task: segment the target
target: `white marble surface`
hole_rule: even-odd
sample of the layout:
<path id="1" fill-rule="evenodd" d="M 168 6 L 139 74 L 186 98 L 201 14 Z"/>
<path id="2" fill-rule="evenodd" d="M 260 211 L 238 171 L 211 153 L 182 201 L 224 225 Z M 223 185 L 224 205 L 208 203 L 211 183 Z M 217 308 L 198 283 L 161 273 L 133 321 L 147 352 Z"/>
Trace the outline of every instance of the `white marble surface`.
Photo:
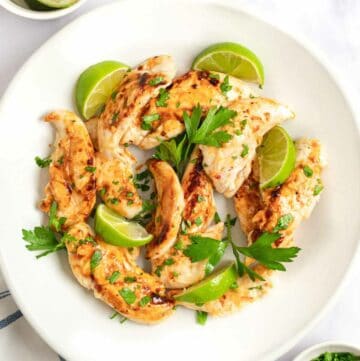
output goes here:
<path id="1" fill-rule="evenodd" d="M 239 4 L 284 29 L 301 35 L 326 54 L 338 74 L 351 90 L 354 98 L 354 104 L 360 115 L 360 0 L 238 0 Z M 20 18 L 9 13 L 0 6 L 0 97 L 17 70 L 32 53 L 46 40 L 53 34 L 76 17 L 102 4 L 111 2 L 111 0 L 89 0 L 82 8 L 67 17 L 46 22 L 41 22 Z M 347 281 L 347 284 L 333 309 L 291 350 L 279 360 L 284 361 L 292 360 L 295 355 L 308 346 L 326 340 L 342 340 L 360 345 L 360 286 L 357 275 L 360 274 L 360 261 L 359 257 Z M 23 317 L 4 330 L 0 331 L 0 344 L 1 360 L 8 361 L 41 361 L 58 360 L 58 356 L 37 336 Z M 9 297 L 5 308 L 15 310 L 16 306 Z M 354 222 L 359 223 L 359 215 L 354 215 Z M 0 318 L 4 315 L 0 305 Z M 335 268 L 337 260 L 331 260 Z M 0 288 L 4 289 L 0 278 Z M 241 361 L 241 352 L 237 358 Z M 341 118 L 338 125 L 341 127 Z"/>

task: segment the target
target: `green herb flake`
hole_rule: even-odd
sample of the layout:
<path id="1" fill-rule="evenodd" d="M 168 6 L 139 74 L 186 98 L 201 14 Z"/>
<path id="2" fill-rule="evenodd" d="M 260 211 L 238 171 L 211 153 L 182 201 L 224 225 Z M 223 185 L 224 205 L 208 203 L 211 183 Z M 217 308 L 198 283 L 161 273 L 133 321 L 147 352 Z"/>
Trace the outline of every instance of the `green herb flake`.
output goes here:
<path id="1" fill-rule="evenodd" d="M 107 190 L 105 189 L 107 188 L 104 188 L 100 189 L 99 193 L 101 197 L 105 197 L 103 196 L 105 195 Z"/>
<path id="2" fill-rule="evenodd" d="M 206 312 L 197 310 L 196 313 L 196 322 L 200 325 L 205 325 L 207 321 L 208 314 Z"/>
<path id="3" fill-rule="evenodd" d="M 180 251 L 184 249 L 184 245 L 182 241 L 183 240 L 180 240 L 176 242 L 174 246 L 175 249 Z"/>
<path id="4" fill-rule="evenodd" d="M 136 277 L 128 276 L 126 277 L 124 277 L 124 282 L 128 283 L 132 283 L 136 282 Z"/>
<path id="5" fill-rule="evenodd" d="M 197 217 L 194 221 L 194 223 L 198 226 L 200 226 L 202 224 L 202 220 L 201 217 Z"/>
<path id="6" fill-rule="evenodd" d="M 205 201 L 205 198 L 203 196 L 199 195 L 197 197 L 197 202 L 200 203 Z"/>
<path id="7" fill-rule="evenodd" d="M 227 95 L 227 91 L 228 93 L 232 88 L 232 87 L 229 82 L 229 77 L 230 76 L 226 75 L 223 81 L 220 86 L 220 89 L 224 95 Z"/>
<path id="8" fill-rule="evenodd" d="M 219 80 L 220 78 L 219 74 L 215 73 L 210 73 L 209 76 L 209 78 Z"/>
<path id="9" fill-rule="evenodd" d="M 57 161 L 58 164 L 61 165 L 63 164 L 64 160 L 64 155 L 62 155 Z"/>
<path id="10" fill-rule="evenodd" d="M 113 124 L 117 121 L 119 114 L 119 112 L 115 112 L 112 117 L 111 120 L 111 124 Z"/>
<path id="11" fill-rule="evenodd" d="M 111 95 L 111 99 L 114 101 L 115 100 L 118 93 L 118 91 L 116 90 L 114 91 L 113 91 Z"/>
<path id="12" fill-rule="evenodd" d="M 43 158 L 43 159 L 37 156 L 36 155 L 35 160 L 36 164 L 41 168 L 45 168 L 49 166 L 50 165 L 52 161 L 50 157 Z"/>
<path id="13" fill-rule="evenodd" d="M 232 285 L 231 284 L 230 289 L 237 289 L 239 287 L 237 282 L 235 280 Z"/>
<path id="14" fill-rule="evenodd" d="M 239 136 L 242 135 L 242 131 L 238 129 L 235 130 L 235 135 Z"/>
<path id="15" fill-rule="evenodd" d="M 303 172 L 305 175 L 305 176 L 310 178 L 310 176 L 311 178 L 313 174 L 313 170 L 308 166 L 306 164 L 303 168 Z"/>
<path id="16" fill-rule="evenodd" d="M 152 126 L 151 125 L 152 122 L 160 119 L 160 115 L 157 113 L 153 113 L 155 114 L 144 115 L 142 118 L 141 128 L 144 130 L 151 130 Z"/>
<path id="17" fill-rule="evenodd" d="M 175 105 L 177 109 L 178 108 L 179 108 L 181 104 L 178 100 Z"/>
<path id="18" fill-rule="evenodd" d="M 242 145 L 243 149 L 240 155 L 243 159 L 247 154 L 248 156 L 249 151 L 249 148 L 247 144 L 244 144 Z"/>
<path id="19" fill-rule="evenodd" d="M 119 278 L 120 277 L 120 273 L 119 271 L 115 271 L 106 279 L 108 280 L 110 284 L 114 284 Z"/>
<path id="20" fill-rule="evenodd" d="M 112 319 L 116 318 L 119 314 L 118 312 L 114 312 L 110 317 L 110 319 Z"/>
<path id="21" fill-rule="evenodd" d="M 117 198 L 111 198 L 110 201 L 111 204 L 115 205 L 119 204 L 119 199 Z"/>
<path id="22" fill-rule="evenodd" d="M 139 302 L 140 307 L 145 307 L 149 302 L 150 304 L 151 298 L 150 296 L 149 296 L 145 296 L 141 298 Z"/>
<path id="23" fill-rule="evenodd" d="M 175 262 L 173 258 L 170 258 L 166 259 L 163 263 L 164 267 L 165 266 L 173 265 Z"/>
<path id="24" fill-rule="evenodd" d="M 294 218 L 292 214 L 285 214 L 279 218 L 277 223 L 274 229 L 273 228 L 273 232 L 279 232 L 279 231 L 287 229 L 289 225 L 293 222 Z"/>
<path id="25" fill-rule="evenodd" d="M 136 296 L 135 293 L 129 288 L 127 287 L 120 289 L 119 293 L 126 303 L 129 305 L 133 304 L 136 300 Z"/>
<path id="26" fill-rule="evenodd" d="M 100 264 L 102 257 L 102 252 L 99 250 L 95 250 L 95 251 L 92 256 L 90 262 L 90 267 L 91 273 L 93 273 L 96 267 Z"/>
<path id="27" fill-rule="evenodd" d="M 90 166 L 86 166 L 85 169 L 87 172 L 94 173 L 96 171 L 96 167 Z"/>
<path id="28" fill-rule="evenodd" d="M 317 183 L 314 188 L 313 195 L 315 196 L 319 195 L 324 188 L 324 187 L 320 179 L 319 180 L 318 178 Z"/>
<path id="29" fill-rule="evenodd" d="M 164 78 L 160 76 L 158 77 L 156 77 L 150 80 L 149 80 L 148 84 L 151 86 L 156 86 L 163 82 L 164 80 Z"/>
<path id="30" fill-rule="evenodd" d="M 161 88 L 159 92 L 159 94 L 156 101 L 156 106 L 161 107 L 165 107 L 167 106 L 167 102 L 169 99 L 170 98 L 169 93 L 166 89 L 162 88 Z"/>

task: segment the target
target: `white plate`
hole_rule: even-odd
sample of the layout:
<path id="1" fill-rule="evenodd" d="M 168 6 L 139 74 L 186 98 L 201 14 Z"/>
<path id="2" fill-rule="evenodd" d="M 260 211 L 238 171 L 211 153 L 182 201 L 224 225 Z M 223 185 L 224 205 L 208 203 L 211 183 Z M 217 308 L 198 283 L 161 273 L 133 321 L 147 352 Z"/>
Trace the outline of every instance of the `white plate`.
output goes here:
<path id="1" fill-rule="evenodd" d="M 1 125 L 0 150 L 2 203 L 1 212 L 1 258 L 3 271 L 12 293 L 25 316 L 44 339 L 68 360 L 100 360 L 115 359 L 157 360 L 167 358 L 174 360 L 272 360 L 291 347 L 319 317 L 338 290 L 358 246 L 360 190 L 359 138 L 353 115 L 342 92 L 333 78 L 317 58 L 291 37 L 246 13 L 218 5 L 176 1 L 143 1 L 118 2 L 98 9 L 82 17 L 56 35 L 34 54 L 17 75 L 4 97 L 0 112 Z M 320 138 L 327 147 L 330 165 L 324 175 L 325 191 L 310 220 L 302 225 L 296 235 L 296 240 L 303 250 L 295 263 L 290 265 L 287 272 L 280 275 L 278 286 L 264 299 L 231 316 L 210 320 L 204 328 L 195 324 L 193 312 L 181 309 L 170 319 L 154 327 L 141 326 L 130 322 L 120 325 L 116 320 L 109 320 L 110 309 L 77 284 L 69 269 L 65 254 L 56 254 L 37 261 L 32 253 L 27 251 L 21 238 L 21 229 L 41 224 L 43 217 L 35 206 L 41 196 L 46 172 L 42 172 L 34 165 L 34 156 L 48 154 L 53 135 L 48 125 L 39 120 L 41 115 L 55 108 L 74 108 L 72 94 L 77 77 L 86 66 L 105 59 L 117 59 L 133 65 L 152 55 L 166 53 L 174 55 L 181 73 L 188 69 L 194 56 L 208 44 L 229 40 L 243 43 L 255 51 L 263 61 L 266 71 L 265 93 L 292 106 L 297 111 L 297 120 L 285 126 L 294 137 L 313 136 Z M 225 213 L 227 206 L 223 202 L 220 206 Z"/>

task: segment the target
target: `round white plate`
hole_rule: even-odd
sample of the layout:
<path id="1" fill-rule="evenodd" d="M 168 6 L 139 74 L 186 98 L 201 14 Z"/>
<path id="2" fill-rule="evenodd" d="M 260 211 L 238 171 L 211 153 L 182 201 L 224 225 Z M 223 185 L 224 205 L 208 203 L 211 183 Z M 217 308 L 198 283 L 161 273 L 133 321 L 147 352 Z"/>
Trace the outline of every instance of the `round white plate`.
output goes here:
<path id="1" fill-rule="evenodd" d="M 44 339 L 66 359 L 84 361 L 116 359 L 153 360 L 168 358 L 174 361 L 187 359 L 207 361 L 233 359 L 245 361 L 272 360 L 291 347 L 319 317 L 339 288 L 358 246 L 360 202 L 359 137 L 352 112 L 337 83 L 318 59 L 291 37 L 246 13 L 214 4 L 162 0 L 154 1 L 143 0 L 118 2 L 98 9 L 80 18 L 57 34 L 32 56 L 15 78 L 3 99 L 0 112 L 0 151 L 2 203 L 0 223 L 2 268 L 9 287 L 25 316 Z M 295 138 L 300 136 L 319 137 L 328 149 L 329 166 L 324 175 L 325 191 L 310 220 L 303 223 L 296 235 L 297 242 L 303 250 L 297 260 L 288 267 L 288 272 L 280 274 L 277 287 L 264 299 L 231 316 L 209 320 L 205 327 L 195 324 L 193 312 L 181 309 L 170 319 L 156 326 L 143 326 L 128 322 L 121 325 L 117 320 L 109 320 L 111 310 L 79 285 L 72 276 L 64 253 L 35 260 L 35 254 L 27 251 L 21 238 L 21 229 L 39 225 L 44 219 L 35 206 L 42 194 L 47 173 L 34 166 L 35 155 L 47 156 L 54 132 L 40 118 L 45 112 L 58 108 L 74 108 L 72 95 L 76 78 L 89 65 L 105 59 L 117 59 L 133 65 L 155 54 L 169 53 L 175 57 L 180 72 L 187 71 L 195 55 L 208 44 L 221 41 L 237 41 L 252 48 L 264 62 L 266 73 L 265 94 L 289 104 L 297 113 L 296 121 L 284 125 Z M 223 213 L 229 205 L 222 202 L 220 206 Z"/>

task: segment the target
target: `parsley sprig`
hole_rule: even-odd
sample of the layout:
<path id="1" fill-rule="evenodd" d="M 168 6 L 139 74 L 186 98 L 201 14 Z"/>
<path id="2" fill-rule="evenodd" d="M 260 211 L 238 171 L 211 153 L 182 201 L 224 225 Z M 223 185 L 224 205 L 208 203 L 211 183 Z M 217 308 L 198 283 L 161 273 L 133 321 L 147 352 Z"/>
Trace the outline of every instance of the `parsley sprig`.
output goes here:
<path id="1" fill-rule="evenodd" d="M 237 112 L 233 110 L 223 107 L 212 107 L 208 112 L 205 118 L 202 121 L 202 108 L 198 105 L 193 108 L 191 115 L 184 111 L 183 117 L 186 133 L 168 141 L 162 142 L 156 149 L 155 158 L 169 162 L 175 169 L 180 178 L 181 177 L 195 144 L 200 144 L 217 147 L 221 147 L 225 143 L 229 141 L 232 137 L 228 132 L 216 130 L 225 125 L 230 123 L 232 118 L 236 116 Z"/>
<path id="2" fill-rule="evenodd" d="M 240 258 L 240 254 L 251 258 L 268 268 L 274 270 L 285 271 L 286 269 L 282 262 L 292 262 L 300 250 L 298 247 L 280 248 L 275 248 L 271 246 L 281 237 L 281 234 L 276 232 L 263 232 L 250 246 L 244 247 L 237 246 L 232 239 L 231 228 L 234 223 L 229 215 L 228 215 L 225 223 L 227 232 L 226 239 L 231 245 L 236 262 L 237 270 L 240 277 L 246 274 L 254 281 L 256 279 L 264 281 L 263 277 L 257 273 L 250 267 L 248 267 Z"/>
<path id="3" fill-rule="evenodd" d="M 49 254 L 65 248 L 66 246 L 66 242 L 72 241 L 75 239 L 73 237 L 66 233 L 61 232 L 61 226 L 65 223 L 66 219 L 65 217 L 58 218 L 56 214 L 57 212 L 57 203 L 53 202 L 51 205 L 49 215 L 49 224 L 46 226 L 40 226 L 36 227 L 32 230 L 27 230 L 23 229 L 22 232 L 23 239 L 27 242 L 26 248 L 31 251 L 43 251 L 35 257 L 38 258 L 45 256 Z"/>

